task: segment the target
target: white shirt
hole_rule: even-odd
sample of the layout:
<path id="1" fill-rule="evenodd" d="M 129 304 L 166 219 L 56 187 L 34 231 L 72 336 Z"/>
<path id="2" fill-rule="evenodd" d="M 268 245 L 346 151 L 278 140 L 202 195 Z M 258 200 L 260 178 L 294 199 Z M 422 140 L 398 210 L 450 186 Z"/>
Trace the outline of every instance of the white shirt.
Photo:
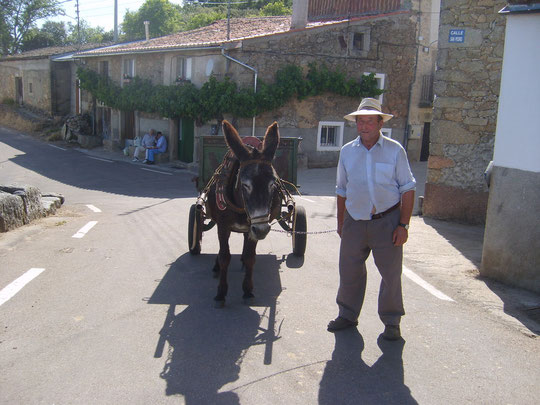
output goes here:
<path id="1" fill-rule="evenodd" d="M 147 133 L 148 134 L 145 134 L 142 140 L 142 146 L 146 148 L 150 147 L 155 145 L 155 136 L 153 136 Z"/>
<path id="2" fill-rule="evenodd" d="M 416 182 L 410 168 L 404 148 L 396 141 L 381 134 L 377 142 L 369 151 L 362 143 L 359 137 L 343 146 L 341 150 L 337 171 L 336 194 L 346 198 L 345 207 L 354 220 L 371 220 L 371 214 L 384 212 L 399 202 L 403 193 L 415 189 Z"/>

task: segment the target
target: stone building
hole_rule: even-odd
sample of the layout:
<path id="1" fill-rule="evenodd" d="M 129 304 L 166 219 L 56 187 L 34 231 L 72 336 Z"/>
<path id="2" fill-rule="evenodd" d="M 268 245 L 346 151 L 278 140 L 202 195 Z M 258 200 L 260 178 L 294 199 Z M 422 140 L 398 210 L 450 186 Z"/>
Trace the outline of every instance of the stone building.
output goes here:
<path id="1" fill-rule="evenodd" d="M 48 47 L 0 58 L 0 101 L 4 102 L 11 100 L 18 104 L 27 106 L 55 116 L 62 116 L 79 112 L 75 72 L 76 68 L 71 56 L 78 50 L 74 45 L 65 47 Z M 97 46 L 88 44 L 82 48 L 88 49 Z"/>
<path id="2" fill-rule="evenodd" d="M 88 51 L 76 54 L 82 64 L 124 85 L 133 75 L 147 78 L 157 85 L 177 85 L 187 80 L 200 88 L 212 75 L 220 79 L 228 76 L 242 87 L 254 87 L 256 78 L 271 84 L 277 70 L 288 64 L 300 65 L 306 72 L 309 62 L 323 64 L 331 70 L 340 70 L 349 78 L 359 80 L 365 74 L 373 73 L 386 93 L 380 96 L 384 109 L 395 115 L 383 132 L 406 145 L 410 143 L 412 154 L 419 158 L 422 132 L 431 119 L 430 79 L 436 46 L 432 27 L 438 25 L 431 1 L 400 1 L 390 0 L 374 2 L 370 10 L 349 8 L 355 1 L 337 3 L 305 0 L 294 2 L 293 17 L 280 17 L 248 18 L 224 20 L 196 30 Z M 233 121 L 242 135 L 262 135 L 271 122 L 278 120 L 282 136 L 302 137 L 301 155 L 310 168 L 336 165 L 341 145 L 357 136 L 355 128 L 342 117 L 358 107 L 360 100 L 329 93 L 301 100 L 293 99 L 283 107 L 260 115 L 253 119 L 225 118 Z M 197 140 L 200 136 L 214 134 L 219 130 L 217 120 L 198 125 L 183 117 L 166 119 L 141 111 L 117 111 L 92 100 L 91 94 L 83 94 L 82 103 L 84 109 L 95 109 L 96 126 L 106 146 L 123 148 L 126 141 L 153 128 L 160 130 L 169 138 L 169 158 L 187 163 L 197 162 Z"/>
<path id="3" fill-rule="evenodd" d="M 482 275 L 535 291 L 540 293 L 540 231 L 536 217 L 540 204 L 540 132 L 535 117 L 540 109 L 540 80 L 538 76 L 538 66 L 540 66 L 540 48 L 537 43 L 540 36 L 540 2 L 512 1 L 500 14 L 507 19 L 504 55 L 493 163 L 493 168 L 490 178 L 489 199 L 481 268 Z"/>
<path id="4" fill-rule="evenodd" d="M 506 0 L 441 0 L 441 7 L 438 54 L 434 85 L 435 97 L 430 142 L 430 153 L 423 211 L 424 215 L 438 218 L 476 223 L 484 223 L 488 198 L 488 191 L 483 174 L 493 156 L 493 150 L 504 44 L 505 18 L 497 12 L 506 5 Z"/>

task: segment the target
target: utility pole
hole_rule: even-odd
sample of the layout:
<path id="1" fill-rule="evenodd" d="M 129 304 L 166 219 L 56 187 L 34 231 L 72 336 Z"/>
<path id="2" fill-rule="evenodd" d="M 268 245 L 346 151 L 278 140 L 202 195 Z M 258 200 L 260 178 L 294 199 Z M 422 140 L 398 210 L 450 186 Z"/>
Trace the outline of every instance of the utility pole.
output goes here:
<path id="1" fill-rule="evenodd" d="M 231 6 L 230 0 L 228 0 L 227 11 L 227 40 L 230 40 L 230 4 Z"/>
<path id="2" fill-rule="evenodd" d="M 81 44 L 80 27 L 79 8 L 79 0 L 76 0 L 76 6 L 77 24 L 77 41 L 78 49 L 80 49 Z"/>
<path id="3" fill-rule="evenodd" d="M 118 0 L 115 0 L 114 3 L 114 31 L 113 38 L 115 43 L 119 42 L 118 41 Z"/>

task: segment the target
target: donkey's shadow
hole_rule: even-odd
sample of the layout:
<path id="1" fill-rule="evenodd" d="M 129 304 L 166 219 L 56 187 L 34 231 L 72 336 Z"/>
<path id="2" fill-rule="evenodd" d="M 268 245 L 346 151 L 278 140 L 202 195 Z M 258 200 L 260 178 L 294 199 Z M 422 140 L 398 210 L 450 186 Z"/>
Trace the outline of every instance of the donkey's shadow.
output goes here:
<path id="1" fill-rule="evenodd" d="M 214 308 L 213 295 L 218 281 L 211 276 L 215 255 L 199 255 L 195 257 L 187 253 L 174 261 L 150 298 L 149 303 L 169 305 L 167 314 L 156 349 L 155 357 L 162 357 L 166 351 L 166 361 L 161 376 L 167 382 L 166 395 L 183 395 L 186 404 L 239 404 L 239 398 L 235 392 L 219 392 L 223 386 L 238 379 L 244 354 L 251 346 L 265 344 L 265 354 L 261 361 L 268 365 L 271 361 L 273 341 L 279 339 L 275 321 L 277 298 L 281 291 L 279 272 L 281 261 L 272 255 L 258 255 L 254 277 L 256 298 L 254 306 L 266 307 L 262 314 L 248 306 L 242 304 L 242 283 L 243 275 L 239 255 L 233 255 L 229 275 L 230 282 L 229 299 L 225 308 L 219 309 Z"/>

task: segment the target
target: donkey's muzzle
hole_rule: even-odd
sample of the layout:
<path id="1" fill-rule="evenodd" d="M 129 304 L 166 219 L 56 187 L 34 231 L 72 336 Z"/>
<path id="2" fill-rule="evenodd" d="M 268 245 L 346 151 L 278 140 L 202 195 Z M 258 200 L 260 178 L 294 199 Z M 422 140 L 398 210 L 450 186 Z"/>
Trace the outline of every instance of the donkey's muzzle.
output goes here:
<path id="1" fill-rule="evenodd" d="M 267 216 L 263 216 L 255 217 L 250 219 L 250 231 L 252 238 L 256 240 L 260 240 L 264 239 L 269 232 L 270 228 L 269 222 L 270 216 L 266 215 Z"/>

